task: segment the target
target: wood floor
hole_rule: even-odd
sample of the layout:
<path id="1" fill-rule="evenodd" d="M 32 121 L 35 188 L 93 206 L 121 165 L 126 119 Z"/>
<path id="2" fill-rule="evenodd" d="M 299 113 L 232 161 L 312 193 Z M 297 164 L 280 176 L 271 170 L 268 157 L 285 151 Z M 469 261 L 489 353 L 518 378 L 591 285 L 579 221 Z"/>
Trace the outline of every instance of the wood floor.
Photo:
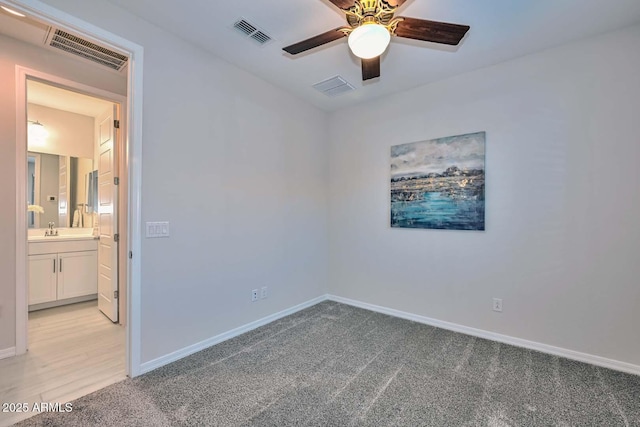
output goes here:
<path id="1" fill-rule="evenodd" d="M 126 378 L 125 369 L 125 328 L 114 324 L 97 309 L 97 300 L 33 312 L 29 314 L 29 352 L 21 356 L 0 360 L 0 403 L 28 403 L 31 409 L 35 402 L 66 403 Z M 33 415 L 33 413 L 4 413 L 0 407 L 0 426 L 7 426 Z"/>

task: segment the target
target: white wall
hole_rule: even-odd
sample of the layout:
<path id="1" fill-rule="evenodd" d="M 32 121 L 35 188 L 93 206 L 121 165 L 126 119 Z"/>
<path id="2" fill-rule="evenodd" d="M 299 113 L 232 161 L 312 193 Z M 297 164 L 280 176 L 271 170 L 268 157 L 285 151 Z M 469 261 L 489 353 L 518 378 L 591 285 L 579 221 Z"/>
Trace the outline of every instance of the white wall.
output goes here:
<path id="1" fill-rule="evenodd" d="M 143 240 L 142 277 L 142 362 L 148 361 L 323 294 L 326 288 L 327 272 L 327 178 L 328 166 L 326 114 L 253 76 L 193 46 L 105 1 L 47 0 L 51 5 L 144 46 L 143 182 L 142 201 L 143 221 L 166 220 L 171 222 L 171 238 Z M 254 303 L 250 301 L 251 289 L 270 286 L 270 298 Z"/>
<path id="2" fill-rule="evenodd" d="M 57 155 L 45 154 L 41 154 L 40 159 L 40 199 L 39 203 L 44 209 L 44 214 L 39 214 L 40 218 L 40 228 L 45 228 L 49 222 L 55 222 L 58 227 L 63 226 L 59 224 L 58 207 L 59 183 L 60 172 L 59 171 L 59 158 Z M 56 201 L 48 201 L 47 198 L 50 195 L 56 196 Z"/>
<path id="3" fill-rule="evenodd" d="M 36 104 L 29 103 L 27 107 L 27 116 L 29 120 L 40 122 L 49 134 L 44 145 L 32 146 L 29 140 L 28 147 L 29 151 L 83 158 L 94 160 L 94 118 L 92 117 L 52 108 Z"/>
<path id="4" fill-rule="evenodd" d="M 640 134 L 637 129 L 640 107 L 640 27 L 636 27 L 542 52 L 336 113 L 331 116 L 330 183 L 330 292 L 336 295 L 464 325 L 640 365 L 640 287 L 637 282 L 640 275 L 640 166 Z M 486 130 L 486 232 L 397 229 L 389 228 L 389 149 L 391 145 Z M 491 312 L 492 297 L 504 298 L 504 313 Z"/>
<path id="5" fill-rule="evenodd" d="M 640 208 L 635 161 L 640 153 L 633 120 L 640 109 L 638 27 L 537 54 L 327 116 L 318 110 L 105 1 L 47 0 L 51 5 L 145 46 L 144 87 L 143 221 L 170 220 L 172 237 L 143 241 L 142 282 L 142 362 L 151 360 L 326 292 L 492 331 L 638 364 L 640 351 L 634 328 L 640 319 L 637 313 L 640 228 L 635 224 Z M 389 229 L 389 145 L 481 130 L 487 131 L 487 232 Z M 270 285 L 270 298 L 256 303 L 249 302 L 250 289 Z M 492 296 L 503 297 L 506 309 L 501 315 L 490 311 Z M 1 155 L 0 165 L 15 169 L 11 159 Z M 13 118 L 0 126 L 15 133 Z M 11 228 L 2 226 L 0 238 L 10 236 Z M 369 117 L 364 127 L 352 117 Z"/>
<path id="6" fill-rule="evenodd" d="M 84 64 L 69 58 L 59 56 L 48 50 L 34 46 L 0 35 L 0 109 L 0 191 L 0 199 L 2 203 L 0 210 L 0 351 L 15 346 L 15 231 L 16 211 L 15 207 L 16 169 L 16 142 L 16 119 L 15 104 L 16 100 L 15 71 L 16 64 L 48 73 L 55 74 L 65 78 L 120 94 L 126 94 L 126 79 L 114 73 L 98 70 L 94 66 Z"/>

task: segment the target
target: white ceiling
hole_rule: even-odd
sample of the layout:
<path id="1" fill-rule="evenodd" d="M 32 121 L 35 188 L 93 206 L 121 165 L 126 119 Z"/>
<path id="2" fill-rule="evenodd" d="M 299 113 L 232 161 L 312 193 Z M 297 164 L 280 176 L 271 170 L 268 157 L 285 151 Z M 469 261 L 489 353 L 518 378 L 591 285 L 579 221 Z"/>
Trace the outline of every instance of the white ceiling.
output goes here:
<path id="1" fill-rule="evenodd" d="M 290 57 L 282 51 L 283 47 L 345 24 L 344 15 L 327 0 L 237 0 L 226 2 L 206 0 L 191 0 L 179 3 L 166 0 L 108 0 L 198 46 L 328 111 L 335 110 L 396 92 L 405 90 L 572 41 L 640 22 L 640 0 L 408 0 L 396 15 L 471 25 L 471 29 L 457 49 L 424 42 L 394 38 L 382 61 L 380 78 L 363 83 L 359 61 L 350 53 L 345 38 L 295 57 Z M 355 91 L 331 98 L 314 90 L 312 84 L 340 74 L 356 87 Z M 265 46 L 258 45 L 231 28 L 240 16 L 248 20 L 276 39 Z M 23 28 L 27 25 L 0 13 L 0 32 L 36 43 L 43 33 Z M 13 24 L 7 25 L 6 20 L 11 19 Z"/>
<path id="2" fill-rule="evenodd" d="M 0 9 L 0 33 L 16 39 L 24 41 L 40 46 L 44 46 L 48 26 L 27 17 L 23 18 L 18 18 Z"/>
<path id="3" fill-rule="evenodd" d="M 103 113 L 112 103 L 93 97 L 45 84 L 40 82 L 29 80 L 27 84 L 27 102 L 96 118 Z M 4 12 L 0 12 L 0 33 L 44 48 L 48 26 L 28 18 L 17 18 Z"/>
<path id="4" fill-rule="evenodd" d="M 56 87 L 39 82 L 31 80 L 27 82 L 27 102 L 43 106 L 96 118 L 107 110 L 113 104 L 107 101 Z"/>
<path id="5" fill-rule="evenodd" d="M 333 110 L 399 91 L 406 90 L 451 76 L 494 64 L 581 38 L 640 22 L 640 0 L 408 0 L 396 15 L 471 25 L 471 29 L 456 52 L 429 43 L 394 38 L 382 61 L 381 78 L 362 84 L 360 63 L 350 54 L 345 38 L 293 58 L 282 52 L 283 47 L 345 24 L 344 14 L 327 0 L 239 0 L 229 1 L 193 0 L 182 2 L 151 0 L 108 0 L 161 27 L 280 87 L 285 88 L 325 110 Z M 313 84 L 339 74 L 356 86 L 356 90 L 338 97 L 330 98 L 311 89 Z M 232 25 L 241 16 L 268 32 L 276 41 L 261 47 L 232 29 Z"/>

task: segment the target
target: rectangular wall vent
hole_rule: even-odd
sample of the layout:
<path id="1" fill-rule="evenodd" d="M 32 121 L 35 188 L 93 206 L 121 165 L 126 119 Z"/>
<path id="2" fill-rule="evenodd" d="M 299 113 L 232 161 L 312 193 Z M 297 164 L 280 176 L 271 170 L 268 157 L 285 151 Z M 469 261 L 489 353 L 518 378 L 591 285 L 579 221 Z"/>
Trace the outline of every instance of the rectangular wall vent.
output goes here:
<path id="1" fill-rule="evenodd" d="M 52 32 L 47 44 L 52 47 L 93 62 L 117 71 L 121 70 L 127 65 L 128 57 L 61 30 L 57 29 Z"/>
<path id="2" fill-rule="evenodd" d="M 272 40 L 272 37 L 267 34 L 261 29 L 257 26 L 249 22 L 245 18 L 241 18 L 234 23 L 233 27 L 239 32 L 261 45 L 265 45 Z"/>
<path id="3" fill-rule="evenodd" d="M 314 88 L 324 94 L 331 97 L 339 95 L 356 89 L 356 88 L 339 75 L 334 77 L 320 82 L 313 85 Z"/>

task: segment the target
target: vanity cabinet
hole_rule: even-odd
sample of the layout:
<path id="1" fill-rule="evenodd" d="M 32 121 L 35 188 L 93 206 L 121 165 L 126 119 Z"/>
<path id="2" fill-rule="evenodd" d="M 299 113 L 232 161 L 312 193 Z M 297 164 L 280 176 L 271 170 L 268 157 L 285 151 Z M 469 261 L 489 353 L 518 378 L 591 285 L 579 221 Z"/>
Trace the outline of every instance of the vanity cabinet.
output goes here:
<path id="1" fill-rule="evenodd" d="M 29 305 L 44 303 L 57 300 L 57 268 L 58 258 L 57 254 L 47 254 L 43 255 L 29 255 L 28 264 L 29 300 Z"/>
<path id="2" fill-rule="evenodd" d="M 29 296 L 29 305 L 59 302 L 61 304 L 52 304 L 48 306 L 61 305 L 67 302 L 77 302 L 76 300 L 64 301 L 80 297 L 93 296 L 97 295 L 97 241 L 93 240 L 86 241 L 29 243 L 28 270 Z"/>

